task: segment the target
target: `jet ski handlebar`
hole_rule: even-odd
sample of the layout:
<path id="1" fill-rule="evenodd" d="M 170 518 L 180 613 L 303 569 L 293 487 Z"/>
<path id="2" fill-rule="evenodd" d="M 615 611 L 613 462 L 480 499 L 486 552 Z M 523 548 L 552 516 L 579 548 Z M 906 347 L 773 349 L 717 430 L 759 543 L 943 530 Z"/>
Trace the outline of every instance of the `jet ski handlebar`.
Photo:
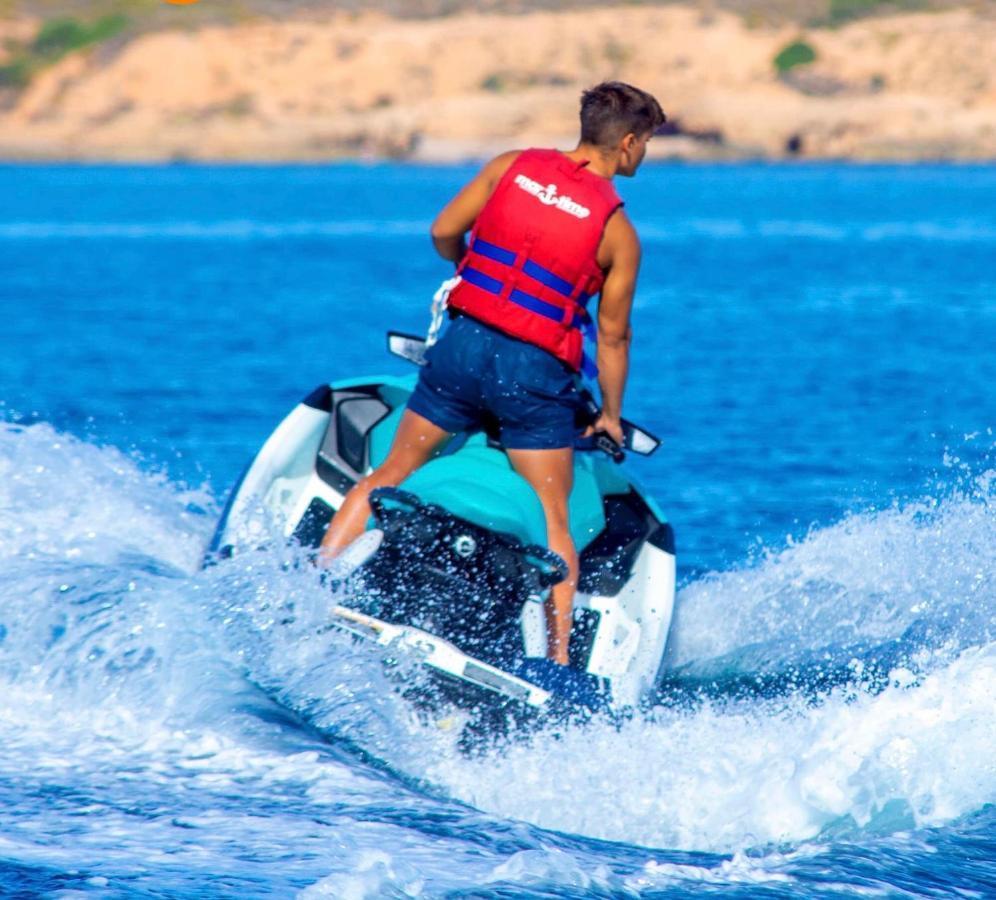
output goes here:
<path id="1" fill-rule="evenodd" d="M 575 445 L 580 449 L 590 449 L 602 451 L 617 463 L 621 463 L 625 457 L 625 450 L 630 450 L 640 455 L 649 456 L 660 446 L 661 441 L 653 435 L 626 419 L 621 419 L 624 442 L 621 446 L 605 432 L 597 432 L 586 438 L 579 438 Z M 575 423 L 582 429 L 586 429 L 598 420 L 601 414 L 601 410 L 591 392 L 586 388 L 580 389 L 581 407 Z"/>

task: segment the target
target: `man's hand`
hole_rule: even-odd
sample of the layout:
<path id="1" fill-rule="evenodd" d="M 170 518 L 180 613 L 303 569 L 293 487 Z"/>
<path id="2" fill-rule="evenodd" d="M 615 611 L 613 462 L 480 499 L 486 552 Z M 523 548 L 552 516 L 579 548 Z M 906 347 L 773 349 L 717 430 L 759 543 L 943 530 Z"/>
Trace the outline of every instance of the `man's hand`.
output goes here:
<path id="1" fill-rule="evenodd" d="M 602 413 L 595 422 L 586 429 L 583 436 L 588 437 L 598 433 L 603 432 L 609 436 L 613 441 L 621 447 L 624 445 L 625 437 L 621 423 L 618 418 L 614 418 Z"/>

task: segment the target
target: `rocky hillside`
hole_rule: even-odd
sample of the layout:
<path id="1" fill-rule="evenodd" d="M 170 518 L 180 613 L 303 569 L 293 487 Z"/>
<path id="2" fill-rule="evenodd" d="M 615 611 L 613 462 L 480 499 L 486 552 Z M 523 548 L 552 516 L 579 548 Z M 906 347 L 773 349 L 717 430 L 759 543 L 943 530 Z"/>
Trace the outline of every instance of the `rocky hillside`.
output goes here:
<path id="1" fill-rule="evenodd" d="M 623 6 L 509 14 L 494 11 L 402 20 L 382 13 L 331 12 L 305 8 L 285 19 L 250 17 L 238 23 L 204 24 L 131 33 L 110 16 L 75 20 L 76 31 L 21 17 L 0 24 L 0 154 L 7 158 L 158 159 L 319 159 L 348 156 L 448 159 L 483 155 L 512 144 L 569 144 L 575 134 L 577 98 L 581 87 L 612 76 L 652 89 L 672 118 L 674 134 L 655 140 L 655 154 L 695 158 L 723 158 L 800 156 L 875 159 L 996 158 L 996 19 L 986 7 L 889 15 L 821 29 L 756 19 L 717 8 Z"/>

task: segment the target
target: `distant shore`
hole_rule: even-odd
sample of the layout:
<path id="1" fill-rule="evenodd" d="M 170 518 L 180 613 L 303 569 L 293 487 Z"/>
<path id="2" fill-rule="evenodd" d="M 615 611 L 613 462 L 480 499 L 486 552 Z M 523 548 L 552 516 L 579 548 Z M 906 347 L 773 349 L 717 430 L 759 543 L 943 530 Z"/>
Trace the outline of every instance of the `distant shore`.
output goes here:
<path id="1" fill-rule="evenodd" d="M 574 138 L 579 90 L 603 78 L 627 79 L 656 93 L 672 119 L 671 133 L 651 143 L 656 157 L 696 160 L 809 158 L 894 161 L 996 159 L 996 18 L 966 9 L 865 19 L 834 29 L 754 25 L 728 12 L 704 14 L 700 8 L 631 6 L 516 15 L 466 13 L 435 19 L 399 20 L 380 14 L 334 14 L 160 31 L 101 42 L 78 37 L 79 47 L 34 70 L 25 61 L 42 25 L 28 20 L 0 23 L 0 74 L 0 159 L 12 160 L 165 161 L 169 160 L 304 161 L 343 158 L 382 158 L 443 162 L 485 157 L 512 145 L 569 145 Z"/>

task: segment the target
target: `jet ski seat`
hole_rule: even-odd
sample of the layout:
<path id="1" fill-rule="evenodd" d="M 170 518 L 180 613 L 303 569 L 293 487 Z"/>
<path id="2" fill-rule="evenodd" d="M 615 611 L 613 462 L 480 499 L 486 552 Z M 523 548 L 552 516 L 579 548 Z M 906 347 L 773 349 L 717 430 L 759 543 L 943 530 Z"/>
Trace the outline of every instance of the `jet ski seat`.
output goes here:
<path id="1" fill-rule="evenodd" d="M 545 520 L 538 497 L 527 482 L 515 473 L 507 456 L 496 443 L 493 435 L 477 432 L 463 439 L 458 436 L 439 459 L 431 461 L 407 479 L 400 487 L 415 494 L 424 502 L 435 504 L 480 526 L 505 532 L 525 542 L 547 546 Z M 353 468 L 360 472 L 364 463 L 376 468 L 386 457 L 405 408 L 404 402 L 411 390 L 400 386 L 390 397 L 364 386 L 352 388 L 348 397 L 337 405 L 340 419 L 349 411 L 356 432 Z M 604 530 L 606 522 L 600 487 L 589 454 L 576 454 L 574 486 L 569 502 L 570 527 L 579 553 Z M 320 462 L 330 438 L 327 434 L 319 458 Z M 345 491 L 352 485 L 344 483 L 339 489 Z M 348 455 L 339 450 L 339 458 Z"/>
<path id="2" fill-rule="evenodd" d="M 452 513 L 482 527 L 510 534 L 527 544 L 546 545 L 545 517 L 538 497 L 529 485 L 515 473 L 504 453 L 487 446 L 483 435 L 474 435 L 456 452 L 429 462 L 403 482 L 401 488 L 418 496 L 422 501 L 438 505 Z"/>
<path id="3" fill-rule="evenodd" d="M 545 518 L 539 498 L 528 483 L 515 472 L 505 452 L 489 446 L 484 434 L 475 434 L 454 452 L 428 463 L 408 478 L 400 487 L 415 494 L 424 502 L 436 504 L 477 525 L 511 534 L 524 542 L 547 546 Z M 579 458 L 575 468 L 575 483 L 569 502 L 570 527 L 579 553 L 606 527 L 602 499 L 593 471 L 585 459 Z"/>

